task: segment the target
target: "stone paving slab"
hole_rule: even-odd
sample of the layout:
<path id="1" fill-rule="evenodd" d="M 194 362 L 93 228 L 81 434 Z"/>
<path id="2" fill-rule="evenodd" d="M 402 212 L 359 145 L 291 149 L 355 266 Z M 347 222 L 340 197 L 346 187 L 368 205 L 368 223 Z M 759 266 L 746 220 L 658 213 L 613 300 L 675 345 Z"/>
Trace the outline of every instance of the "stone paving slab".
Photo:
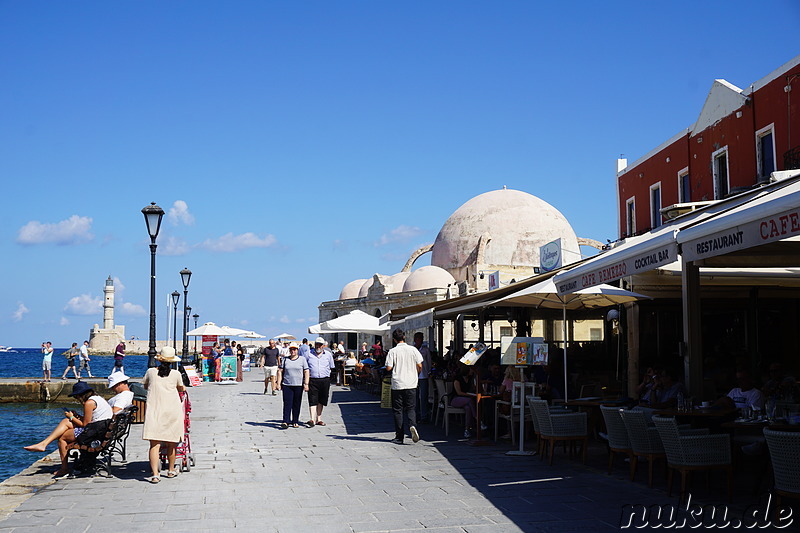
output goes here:
<path id="1" fill-rule="evenodd" d="M 333 386 L 332 402 L 324 411 L 325 427 L 280 429 L 281 397 L 266 396 L 255 372 L 236 385 L 205 384 L 189 391 L 193 406 L 191 440 L 197 466 L 179 476 L 153 486 L 142 479 L 148 475 L 147 444 L 141 440 L 141 426 L 133 427 L 128 443 L 128 463 L 114 467 L 114 478 L 84 478 L 50 481 L 48 472 L 58 465 L 53 455 L 0 485 L 1 532 L 39 531 L 47 527 L 70 532 L 143 531 L 231 531 L 340 533 L 418 531 L 442 533 L 610 531 L 618 529 L 623 505 L 631 503 L 647 505 L 677 504 L 676 498 L 668 498 L 662 486 L 654 489 L 627 481 L 627 469 L 622 465 L 611 477 L 605 473 L 606 457 L 604 448 L 596 443 L 589 451 L 594 464 L 585 466 L 559 453 L 551 467 L 537 457 L 505 456 L 509 444 L 480 447 L 469 446 L 453 431 L 448 439 L 441 428 L 420 425 L 422 442 L 400 446 L 390 444 L 394 429 L 390 411 L 381 408 L 375 395 Z M 740 507 L 758 500 L 742 495 Z M 309 416 L 306 404 L 300 419 Z"/>

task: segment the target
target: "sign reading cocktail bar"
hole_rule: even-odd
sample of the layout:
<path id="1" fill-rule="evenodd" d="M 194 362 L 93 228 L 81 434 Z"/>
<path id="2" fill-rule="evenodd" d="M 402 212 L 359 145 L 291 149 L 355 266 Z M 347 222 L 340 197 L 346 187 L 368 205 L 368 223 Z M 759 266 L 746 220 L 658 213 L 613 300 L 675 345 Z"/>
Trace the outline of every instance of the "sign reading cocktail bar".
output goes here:
<path id="1" fill-rule="evenodd" d="M 747 223 L 725 230 L 687 241 L 682 244 L 682 256 L 689 261 L 704 259 L 780 240 L 800 234 L 800 210 L 794 209 L 782 213 Z"/>
<path id="2" fill-rule="evenodd" d="M 595 261 L 596 265 L 592 268 L 586 268 L 594 263 L 588 263 L 565 273 L 562 279 L 557 279 L 556 283 L 559 294 L 564 294 L 612 281 L 638 273 L 648 271 L 673 262 L 677 260 L 677 245 L 674 241 L 657 248 L 651 248 L 644 250 L 639 254 L 626 254 L 617 261 L 603 261 L 603 256 Z M 610 255 L 606 259 L 610 259 L 614 256 Z"/>

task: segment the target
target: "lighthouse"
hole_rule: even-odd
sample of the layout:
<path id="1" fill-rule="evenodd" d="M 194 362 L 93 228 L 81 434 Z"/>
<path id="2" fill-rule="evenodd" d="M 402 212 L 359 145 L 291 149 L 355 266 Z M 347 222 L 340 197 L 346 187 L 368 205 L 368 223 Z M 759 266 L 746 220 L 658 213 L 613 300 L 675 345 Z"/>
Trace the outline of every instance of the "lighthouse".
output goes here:
<path id="1" fill-rule="evenodd" d="M 109 274 L 109 276 L 105 283 L 104 292 L 103 315 L 103 329 L 110 330 L 114 329 L 114 291 L 115 293 L 114 283 L 112 278 Z"/>
<path id="2" fill-rule="evenodd" d="M 115 348 L 119 342 L 125 339 L 125 325 L 115 325 L 114 320 L 114 312 L 115 290 L 113 278 L 109 275 L 105 283 L 103 290 L 104 294 L 103 309 L 103 326 L 101 329 L 98 323 L 90 330 L 89 343 L 89 347 L 92 353 L 114 353 Z"/>

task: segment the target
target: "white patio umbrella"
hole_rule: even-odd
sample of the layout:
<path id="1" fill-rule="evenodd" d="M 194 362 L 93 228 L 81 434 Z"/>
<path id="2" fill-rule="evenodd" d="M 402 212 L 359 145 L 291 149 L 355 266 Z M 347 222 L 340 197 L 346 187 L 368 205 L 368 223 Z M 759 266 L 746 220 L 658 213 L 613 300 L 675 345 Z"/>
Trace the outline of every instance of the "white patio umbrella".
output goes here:
<path id="1" fill-rule="evenodd" d="M 563 354 L 564 376 L 564 398 L 568 400 L 567 389 L 567 333 L 566 310 L 571 310 L 606 307 L 643 299 L 650 299 L 650 297 L 605 284 L 598 285 L 577 291 L 569 294 L 559 295 L 554 282 L 551 278 L 494 301 L 486 306 L 507 305 L 527 306 L 539 308 L 549 308 L 562 309 L 564 348 Z"/>
<path id="2" fill-rule="evenodd" d="M 276 336 L 275 339 L 288 340 L 296 340 L 296 337 L 290 334 L 286 333 L 282 333 L 282 334 Z"/>
<path id="3" fill-rule="evenodd" d="M 228 334 L 226 330 L 212 322 L 207 322 L 201 326 L 187 332 L 187 336 L 197 336 L 210 335 L 223 336 Z"/>
<path id="4" fill-rule="evenodd" d="M 224 335 L 229 336 L 240 336 L 245 333 L 247 333 L 247 330 L 240 329 L 227 326 L 222 326 L 221 329 L 225 331 Z"/>
<path id="5" fill-rule="evenodd" d="M 364 333 L 377 335 L 381 335 L 389 330 L 389 324 L 380 325 L 380 319 L 359 310 L 354 310 L 346 315 L 323 322 L 319 324 L 321 333 L 330 333 L 347 332 Z"/>
<path id="6" fill-rule="evenodd" d="M 248 331 L 238 336 L 243 338 L 254 339 L 258 339 L 265 338 L 265 336 L 257 333 L 253 331 Z"/>

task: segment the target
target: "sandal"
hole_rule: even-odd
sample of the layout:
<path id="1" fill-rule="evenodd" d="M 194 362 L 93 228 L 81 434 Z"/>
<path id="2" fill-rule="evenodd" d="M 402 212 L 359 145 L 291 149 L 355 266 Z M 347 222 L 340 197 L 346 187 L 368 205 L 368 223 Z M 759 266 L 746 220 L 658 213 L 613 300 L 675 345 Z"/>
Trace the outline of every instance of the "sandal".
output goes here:
<path id="1" fill-rule="evenodd" d="M 316 424 L 319 426 L 326 426 L 326 423 L 322 421 L 318 421 Z"/>
<path id="2" fill-rule="evenodd" d="M 295 428 L 299 428 L 299 424 L 295 424 L 297 423 L 291 425 L 293 426 L 291 427 Z"/>
<path id="3" fill-rule="evenodd" d="M 178 476 L 178 472 L 176 471 L 168 471 L 167 474 L 166 473 L 164 477 L 167 478 L 174 478 Z"/>
<path id="4" fill-rule="evenodd" d="M 315 424 L 316 423 L 312 420 L 309 420 L 307 423 L 308 427 L 313 427 Z"/>
<path id="5" fill-rule="evenodd" d="M 160 482 L 160 478 L 157 476 L 149 476 L 151 477 L 146 477 L 145 480 L 152 484 L 156 484 Z"/>

